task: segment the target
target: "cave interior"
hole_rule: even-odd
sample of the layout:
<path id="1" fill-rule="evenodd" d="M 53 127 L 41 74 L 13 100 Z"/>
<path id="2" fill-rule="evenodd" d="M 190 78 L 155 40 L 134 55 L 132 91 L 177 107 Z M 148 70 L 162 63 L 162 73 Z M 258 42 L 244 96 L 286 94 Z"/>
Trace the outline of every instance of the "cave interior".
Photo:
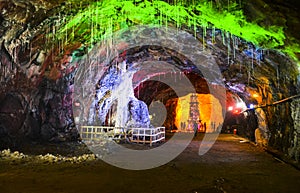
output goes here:
<path id="1" fill-rule="evenodd" d="M 196 109 L 198 119 L 205 123 L 206 132 L 235 133 L 263 146 L 273 148 L 299 163 L 300 157 L 300 67 L 299 5 L 297 0 L 254 0 L 237 1 L 233 0 L 191 1 L 118 1 L 70 0 L 66 1 L 22 0 L 0 1 L 0 142 L 0 148 L 20 149 L 26 143 L 57 143 L 78 141 L 80 137 L 77 130 L 78 125 L 93 125 L 124 127 L 153 127 L 164 126 L 168 132 L 188 130 L 189 125 L 185 125 L 191 117 L 191 98 L 196 97 L 198 103 Z M 156 36 L 146 31 L 158 28 L 168 29 L 168 34 L 162 35 L 162 39 L 155 41 Z M 121 30 L 122 41 L 115 40 L 114 34 Z M 132 28 L 137 34 L 125 34 Z M 185 47 L 190 48 L 186 56 Z"/>

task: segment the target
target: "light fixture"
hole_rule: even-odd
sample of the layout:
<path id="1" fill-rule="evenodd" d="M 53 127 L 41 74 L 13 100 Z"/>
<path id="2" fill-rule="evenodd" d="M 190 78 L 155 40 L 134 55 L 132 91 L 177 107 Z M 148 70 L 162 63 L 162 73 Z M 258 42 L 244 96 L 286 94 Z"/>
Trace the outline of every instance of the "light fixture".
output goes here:
<path id="1" fill-rule="evenodd" d="M 253 96 L 254 98 L 258 98 L 260 96 L 256 93 L 254 93 Z"/>
<path id="2" fill-rule="evenodd" d="M 236 105 L 237 108 L 241 108 L 245 105 L 241 102 L 238 102 Z"/>
<path id="3" fill-rule="evenodd" d="M 79 102 L 75 102 L 74 105 L 74 106 L 79 107 L 80 105 L 80 103 Z"/>
<path id="4" fill-rule="evenodd" d="M 239 114 L 240 112 L 237 108 L 234 112 L 235 114 Z"/>

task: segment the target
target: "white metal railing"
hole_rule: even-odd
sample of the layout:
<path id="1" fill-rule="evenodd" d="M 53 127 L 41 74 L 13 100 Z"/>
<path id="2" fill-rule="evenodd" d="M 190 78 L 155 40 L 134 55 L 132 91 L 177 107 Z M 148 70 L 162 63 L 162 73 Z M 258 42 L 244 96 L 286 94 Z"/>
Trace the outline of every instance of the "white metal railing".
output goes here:
<path id="1" fill-rule="evenodd" d="M 150 145 L 150 146 L 154 143 L 164 141 L 165 139 L 165 127 L 158 127 L 154 128 L 130 128 L 131 130 L 132 135 L 131 138 L 131 142 L 142 143 L 149 143 Z"/>
<path id="2" fill-rule="evenodd" d="M 101 140 L 101 138 L 105 136 L 114 138 L 117 134 L 116 131 L 117 131 L 115 127 L 96 126 L 81 126 L 79 130 L 79 134 L 80 134 L 82 140 L 87 141 L 97 141 Z"/>
<path id="3" fill-rule="evenodd" d="M 83 141 L 99 141 L 104 137 L 108 137 L 114 139 L 127 139 L 131 142 L 136 143 L 144 143 L 142 144 L 149 143 L 151 147 L 153 143 L 161 142 L 165 140 L 165 127 L 147 128 L 126 128 L 118 127 L 98 126 L 81 126 L 79 130 L 79 133 Z"/>

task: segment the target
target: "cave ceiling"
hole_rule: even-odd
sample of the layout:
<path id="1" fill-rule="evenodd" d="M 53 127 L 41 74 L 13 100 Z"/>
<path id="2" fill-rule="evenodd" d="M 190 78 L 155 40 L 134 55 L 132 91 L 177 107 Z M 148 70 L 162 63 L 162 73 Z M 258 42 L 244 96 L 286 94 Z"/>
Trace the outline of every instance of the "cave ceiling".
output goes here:
<path id="1" fill-rule="evenodd" d="M 121 1 L 70 0 L 66 1 L 57 0 L 53 1 L 35 0 L 0 0 L 0 14 L 1 72 L 2 92 L 6 92 L 13 86 L 19 88 L 42 86 L 45 78 L 59 82 L 67 82 L 74 78 L 74 74 L 79 65 L 84 65 L 84 58 L 89 54 L 90 50 L 105 38 L 106 32 L 110 30 L 114 31 L 136 25 L 143 24 L 155 24 L 163 26 L 167 25 L 184 30 L 194 35 L 210 53 L 216 61 L 224 77 L 224 82 L 227 89 L 247 99 L 252 91 L 263 93 L 267 89 L 274 95 L 272 100 L 277 100 L 297 93 L 299 84 L 300 37 L 298 32 L 299 26 L 299 3 L 295 0 L 283 1 L 279 0 L 273 1 L 266 0 L 224 1 L 220 0 L 210 1 L 200 1 L 196 4 L 192 1 L 179 1 L 175 3 L 171 1 Z M 166 60 L 171 57 L 171 63 L 178 66 L 183 73 L 190 73 L 190 78 L 199 92 L 208 93 L 202 78 L 194 78 L 192 64 L 185 64 L 186 59 L 174 52 L 159 48 L 138 47 L 127 52 L 127 60 L 145 55 L 149 58 Z M 148 85 L 155 87 L 164 87 L 153 82 Z M 57 86 L 56 91 L 65 89 Z M 145 92 L 145 96 L 155 92 Z"/>

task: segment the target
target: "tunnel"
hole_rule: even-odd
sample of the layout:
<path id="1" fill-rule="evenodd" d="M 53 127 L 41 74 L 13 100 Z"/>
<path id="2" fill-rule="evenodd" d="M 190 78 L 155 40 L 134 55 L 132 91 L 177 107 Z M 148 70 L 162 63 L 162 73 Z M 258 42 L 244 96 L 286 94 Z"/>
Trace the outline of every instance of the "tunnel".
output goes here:
<path id="1" fill-rule="evenodd" d="M 295 0 L 210 0 L 150 0 L 69 0 L 65 1 L 23 0 L 1 0 L 0 5 L 0 142 L 0 161 L 8 151 L 18 151 L 27 154 L 47 154 L 49 159 L 49 153 L 71 155 L 74 149 L 89 146 L 84 152 L 94 152 L 96 157 L 102 156 L 95 152 L 95 147 L 84 142 L 81 128 L 99 127 L 108 130 L 112 128 L 164 128 L 166 143 L 174 137 L 176 142 L 187 134 L 192 145 L 183 145 L 182 149 L 193 146 L 195 149 L 208 146 L 207 151 L 222 153 L 223 148 L 217 140 L 218 136 L 227 145 L 225 138 L 239 140 L 239 144 L 252 146 L 275 157 L 277 161 L 291 165 L 299 169 L 300 151 L 300 72 L 299 2 Z M 234 192 L 234 186 L 226 187 L 227 181 L 220 177 L 214 180 L 214 190 L 207 188 L 189 190 L 186 192 L 212 192 L 216 191 L 225 192 L 222 188 L 228 188 Z M 147 149 L 151 151 L 164 145 L 159 143 L 150 148 L 146 145 L 130 144 L 126 141 L 121 147 Z M 111 140 L 107 140 L 108 148 L 102 148 L 101 153 L 106 154 L 110 148 Z M 195 123 L 198 128 L 196 137 L 194 127 Z M 201 141 L 202 145 L 193 145 L 197 141 Z M 170 192 L 177 192 L 170 187 Z"/>

